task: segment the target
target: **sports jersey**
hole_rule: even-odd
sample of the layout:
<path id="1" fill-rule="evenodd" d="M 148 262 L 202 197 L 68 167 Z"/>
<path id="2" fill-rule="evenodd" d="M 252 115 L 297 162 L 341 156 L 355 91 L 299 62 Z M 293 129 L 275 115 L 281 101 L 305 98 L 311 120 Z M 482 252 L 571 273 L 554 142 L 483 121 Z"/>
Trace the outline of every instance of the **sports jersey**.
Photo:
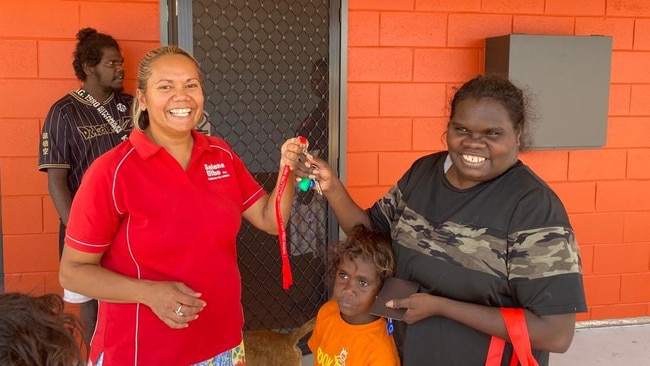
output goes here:
<path id="1" fill-rule="evenodd" d="M 314 356 L 314 365 L 343 366 L 399 366 L 400 362 L 393 337 L 387 334 L 386 321 L 383 317 L 367 324 L 356 325 L 349 324 L 342 319 L 338 305 L 335 300 L 330 300 L 319 309 L 315 326 L 312 335 L 307 343 Z"/>
<path id="2" fill-rule="evenodd" d="M 75 249 L 90 253 L 103 253 L 101 266 L 128 277 L 158 281 L 178 281 L 203 294 L 200 298 L 208 303 L 197 320 L 191 321 L 186 329 L 171 329 L 145 304 L 100 302 L 96 334 L 92 341 L 90 358 L 94 362 L 103 351 L 103 365 L 188 365 L 208 359 L 238 345 L 242 341 L 243 312 L 241 304 L 241 281 L 237 264 L 236 239 L 241 223 L 242 213 L 266 194 L 225 140 L 192 131 L 194 143 L 189 164 L 185 170 L 165 149 L 149 140 L 142 131 L 135 129 L 127 140 L 97 159 L 86 172 L 72 206 L 65 244 Z"/>
<path id="3" fill-rule="evenodd" d="M 38 170 L 45 171 L 50 168 L 60 168 L 69 169 L 67 180 L 69 191 L 74 195 L 79 186 L 82 176 L 92 162 L 99 156 L 121 142 L 119 137 L 111 126 L 92 104 L 73 92 L 66 95 L 52 105 L 45 120 L 40 142 Z M 129 115 L 133 97 L 127 94 L 116 92 L 101 104 L 124 130 L 130 131 L 132 127 Z"/>
<path id="4" fill-rule="evenodd" d="M 523 307 L 541 316 L 586 311 L 578 247 L 564 207 L 552 190 L 526 166 L 519 161 L 499 177 L 467 189 L 457 189 L 446 180 L 444 165 L 448 152 L 441 152 L 418 159 L 391 190 L 368 210 L 374 230 L 391 235 L 396 259 L 396 277 L 419 282 L 422 292 L 466 302 L 497 307 Z M 448 318 L 430 317 L 410 325 L 396 323 L 396 339 L 405 365 L 481 365 L 485 363 L 490 336 Z M 532 350 L 541 366 L 548 365 L 548 351 Z M 509 361 L 512 350 L 508 342 L 503 359 Z"/>

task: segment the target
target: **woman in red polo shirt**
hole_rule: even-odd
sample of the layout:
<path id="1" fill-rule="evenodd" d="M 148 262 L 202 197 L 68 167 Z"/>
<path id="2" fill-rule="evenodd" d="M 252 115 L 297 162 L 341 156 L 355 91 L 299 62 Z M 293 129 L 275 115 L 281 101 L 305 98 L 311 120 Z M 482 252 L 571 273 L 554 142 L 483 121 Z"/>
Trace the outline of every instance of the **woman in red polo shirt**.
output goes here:
<path id="1" fill-rule="evenodd" d="M 194 128 L 201 118 L 204 102 L 199 65 L 189 54 L 176 46 L 165 46 L 149 52 L 140 63 L 136 96 L 132 111 L 135 127 L 129 139 L 96 160 L 86 173 L 71 210 L 60 270 L 60 281 L 65 288 L 100 300 L 97 328 L 91 343 L 90 361 L 95 365 L 168 365 L 243 364 L 241 288 L 235 244 L 242 217 L 268 233 L 277 234 L 275 203 L 277 188 L 269 195 L 263 190 L 228 144 L 221 139 L 197 133 Z M 290 139 L 282 145 L 280 166 L 295 167 L 295 159 L 302 150 L 297 139 Z M 285 226 L 290 210 L 293 189 L 289 186 L 280 200 Z"/>

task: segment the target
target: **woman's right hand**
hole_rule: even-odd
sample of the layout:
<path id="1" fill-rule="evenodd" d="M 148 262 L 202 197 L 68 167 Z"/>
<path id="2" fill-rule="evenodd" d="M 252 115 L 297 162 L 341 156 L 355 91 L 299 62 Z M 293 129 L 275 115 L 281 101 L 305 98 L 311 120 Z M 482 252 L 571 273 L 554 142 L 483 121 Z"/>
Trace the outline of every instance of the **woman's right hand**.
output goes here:
<path id="1" fill-rule="evenodd" d="M 200 299 L 201 294 L 193 290 L 181 282 L 173 282 L 151 281 L 148 286 L 148 290 L 144 294 L 142 302 L 146 305 L 164 322 L 171 328 L 178 329 L 189 327 L 189 322 L 197 319 L 200 313 L 206 305 L 206 302 Z"/>
<path id="2" fill-rule="evenodd" d="M 187 327 L 188 323 L 198 318 L 198 314 L 207 304 L 199 298 L 203 295 L 180 282 L 157 281 L 137 279 L 114 272 L 101 266 L 101 260 L 103 253 L 88 253 L 80 251 L 66 245 L 64 248 L 59 271 L 61 285 L 67 289 L 102 301 L 120 303 L 139 303 L 147 306 L 165 323 L 172 328 L 178 329 Z M 178 308 L 182 315 L 176 314 Z"/>

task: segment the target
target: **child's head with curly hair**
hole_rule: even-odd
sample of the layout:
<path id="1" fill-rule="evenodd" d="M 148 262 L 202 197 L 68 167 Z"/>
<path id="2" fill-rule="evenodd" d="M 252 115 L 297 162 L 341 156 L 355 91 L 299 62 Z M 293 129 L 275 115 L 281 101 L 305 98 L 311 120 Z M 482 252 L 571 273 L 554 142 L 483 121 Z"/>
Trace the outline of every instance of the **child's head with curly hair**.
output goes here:
<path id="1" fill-rule="evenodd" d="M 373 321 L 377 317 L 370 314 L 369 310 L 383 284 L 385 279 L 394 275 L 395 263 L 390 238 L 369 229 L 362 225 L 358 225 L 354 229 L 352 235 L 331 247 L 331 253 L 328 265 L 328 276 L 333 282 L 333 297 L 338 303 L 343 319 L 351 324 L 363 324 Z"/>
<path id="2" fill-rule="evenodd" d="M 35 296 L 19 293 L 0 293 L 0 365 L 29 366 L 71 366 L 84 364 L 81 352 L 82 327 L 78 319 L 73 315 L 64 312 L 63 300 L 57 294 L 48 294 L 40 296 Z"/>

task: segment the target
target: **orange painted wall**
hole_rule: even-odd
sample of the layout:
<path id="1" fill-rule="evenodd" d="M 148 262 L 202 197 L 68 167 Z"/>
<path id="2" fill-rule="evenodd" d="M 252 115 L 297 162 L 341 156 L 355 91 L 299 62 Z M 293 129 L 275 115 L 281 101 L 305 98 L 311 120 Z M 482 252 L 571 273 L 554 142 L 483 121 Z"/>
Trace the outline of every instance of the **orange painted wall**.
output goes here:
<path id="1" fill-rule="evenodd" d="M 146 51 L 158 46 L 160 38 L 159 1 L 105 1 L 1 0 L 0 5 L 0 172 L 5 290 L 38 294 L 61 291 L 58 280 L 58 216 L 48 195 L 46 174 L 37 171 L 37 161 L 39 138 L 43 122 L 51 104 L 80 85 L 76 79 L 71 63 L 78 30 L 88 26 L 112 35 L 120 44 L 125 60 L 126 77 L 125 90 L 130 93 L 134 92 L 137 64 Z"/>
<path id="2" fill-rule="evenodd" d="M 554 187 L 569 210 L 582 253 L 589 312 L 578 317 L 582 320 L 650 316 L 650 193 L 650 75 L 650 1 L 638 0 L 349 0 L 348 75 L 347 183 L 355 199 L 365 207 L 383 195 L 417 157 L 445 148 L 442 140 L 451 88 L 482 71 L 484 38 L 512 33 L 575 35 L 601 34 L 614 36 L 607 147 L 597 150 L 532 152 L 521 158 Z M 45 174 L 36 171 L 39 132 L 50 104 L 77 85 L 70 63 L 77 30 L 90 25 L 117 38 L 126 57 L 127 91 L 133 92 L 137 59 L 160 42 L 158 1 L 113 1 L 1 0 L 0 7 L 0 173 L 6 290 L 39 293 L 60 291 L 57 275 L 57 244 L 58 217 L 48 196 Z"/>
<path id="3" fill-rule="evenodd" d="M 580 245 L 589 312 L 578 316 L 579 320 L 650 316 L 650 71 L 650 1 L 643 0 L 349 0 L 348 74 L 347 183 L 353 197 L 366 208 L 389 189 L 416 158 L 444 148 L 442 136 L 448 115 L 447 102 L 451 97 L 451 88 L 483 71 L 484 38 L 515 33 L 565 35 L 613 35 L 613 49 L 607 144 L 602 150 L 540 151 L 526 154 L 520 157 L 554 188 L 566 205 Z"/>

